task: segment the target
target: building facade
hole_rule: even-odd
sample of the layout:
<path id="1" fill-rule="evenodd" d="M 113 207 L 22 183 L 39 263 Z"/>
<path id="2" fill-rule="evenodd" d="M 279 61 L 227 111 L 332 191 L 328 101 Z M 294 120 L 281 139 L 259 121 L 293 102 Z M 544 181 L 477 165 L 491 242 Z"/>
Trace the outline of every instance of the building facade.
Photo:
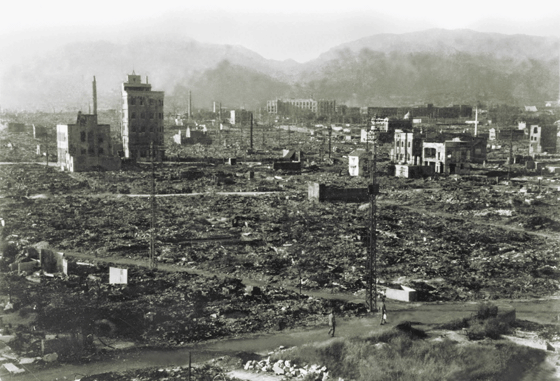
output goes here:
<path id="1" fill-rule="evenodd" d="M 349 163 L 349 172 L 350 176 L 366 176 L 368 173 L 368 168 L 370 153 L 363 149 L 356 149 L 348 155 Z"/>
<path id="2" fill-rule="evenodd" d="M 113 150 L 110 138 L 110 126 L 105 124 L 98 125 L 96 114 L 90 115 L 79 113 L 75 124 L 61 125 L 57 125 L 57 149 L 58 159 L 57 163 L 60 168 L 71 172 L 79 172 L 90 171 L 98 169 L 109 170 L 116 170 L 120 169 L 121 159 L 113 154 Z"/>
<path id="3" fill-rule="evenodd" d="M 412 132 L 408 132 L 401 130 L 396 130 L 394 136 L 393 148 L 391 151 L 391 161 L 401 164 L 416 165 L 420 165 L 420 159 L 422 155 L 422 140 L 419 134 L 416 134 Z"/>
<path id="4" fill-rule="evenodd" d="M 142 83 L 141 77 L 134 73 L 129 75 L 127 81 L 122 84 L 122 93 L 123 101 L 121 134 L 123 142 L 124 157 L 139 160 L 143 159 L 147 160 L 151 159 L 152 155 L 149 150 L 153 143 L 154 152 L 154 160 L 158 161 L 162 161 L 165 155 L 163 128 L 164 129 L 164 91 L 151 91 L 151 85 L 146 77 L 146 83 Z"/>
<path id="5" fill-rule="evenodd" d="M 337 111 L 336 100 L 325 100 L 303 99 L 285 99 L 283 100 L 277 99 L 267 101 L 267 112 L 271 114 L 284 115 L 289 115 L 301 111 L 308 111 L 319 116 L 320 115 L 335 115 Z"/>
<path id="6" fill-rule="evenodd" d="M 84 114 L 78 112 L 77 119 L 75 124 L 62 125 L 57 125 L 57 163 L 63 170 L 67 170 L 71 172 L 77 172 L 90 171 L 99 169 L 106 170 L 120 170 L 121 162 L 120 158 L 114 155 L 113 148 L 111 143 L 110 126 L 105 124 L 102 125 L 98 124 L 97 107 L 96 81 L 94 76 L 92 85 L 93 87 L 93 114 Z"/>
<path id="7" fill-rule="evenodd" d="M 529 129 L 529 155 L 532 156 L 543 153 L 554 154 L 557 152 L 557 133 L 558 131 L 556 126 L 545 126 L 531 125 Z"/>
<path id="8" fill-rule="evenodd" d="M 440 141 L 424 141 L 422 144 L 422 164 L 425 166 L 431 166 L 434 173 L 451 174 L 464 174 L 469 172 L 471 163 L 482 163 L 486 158 L 486 139 L 473 137 L 455 137 L 450 140 Z"/>

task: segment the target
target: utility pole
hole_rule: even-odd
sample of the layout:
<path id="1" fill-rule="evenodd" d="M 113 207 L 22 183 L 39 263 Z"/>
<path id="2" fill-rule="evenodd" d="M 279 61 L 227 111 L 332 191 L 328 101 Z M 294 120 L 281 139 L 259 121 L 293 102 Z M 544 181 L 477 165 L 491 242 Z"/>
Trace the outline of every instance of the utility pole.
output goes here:
<path id="1" fill-rule="evenodd" d="M 379 189 L 376 180 L 376 163 L 377 157 L 376 136 L 376 130 L 373 130 L 374 138 L 372 142 L 372 158 L 370 167 L 371 169 L 371 183 L 368 187 L 370 206 L 370 221 L 368 253 L 367 270 L 367 278 L 366 301 L 365 299 L 366 309 L 370 312 L 377 312 L 377 235 L 376 231 L 377 223 L 377 210 L 376 199 Z"/>
<path id="2" fill-rule="evenodd" d="M 263 121 L 262 120 L 263 124 L 261 127 L 262 135 L 262 149 L 265 150 L 265 130 L 264 119 Z"/>
<path id="3" fill-rule="evenodd" d="M 151 215 L 151 226 L 150 243 L 149 266 L 151 268 L 157 268 L 155 246 L 155 227 L 156 223 L 155 218 L 156 211 L 155 192 L 155 168 L 154 164 L 155 148 L 153 141 L 150 143 L 151 159 Z"/>
<path id="4" fill-rule="evenodd" d="M 251 111 L 250 118 L 250 148 L 252 154 L 253 146 L 253 114 Z"/>
<path id="5" fill-rule="evenodd" d="M 291 144 L 291 124 L 288 124 L 288 150 Z"/>
<path id="6" fill-rule="evenodd" d="M 45 135 L 44 142 L 45 140 L 46 158 L 46 167 L 48 171 L 49 162 L 49 158 L 48 143 L 48 131 L 45 127 Z"/>
<path id="7" fill-rule="evenodd" d="M 329 132 L 329 139 L 328 150 L 329 150 L 328 154 L 329 160 L 331 157 L 331 150 L 332 152 L 331 145 L 332 130 L 332 126 L 329 124 L 328 128 Z"/>
<path id="8" fill-rule="evenodd" d="M 368 126 L 367 119 L 366 120 L 365 126 L 366 134 L 366 152 L 369 152 L 369 139 L 370 131 L 372 130 L 368 130 Z"/>
<path id="9" fill-rule="evenodd" d="M 508 174 L 508 181 L 510 180 L 511 164 L 512 166 L 513 156 L 513 129 L 511 129 L 510 132 L 510 153 L 509 157 Z"/>

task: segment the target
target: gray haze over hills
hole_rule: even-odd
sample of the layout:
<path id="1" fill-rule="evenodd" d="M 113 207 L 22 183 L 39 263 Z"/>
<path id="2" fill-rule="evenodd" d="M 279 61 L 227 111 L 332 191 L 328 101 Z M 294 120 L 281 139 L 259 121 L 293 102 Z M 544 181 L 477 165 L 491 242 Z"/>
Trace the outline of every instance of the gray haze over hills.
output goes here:
<path id="1" fill-rule="evenodd" d="M 183 112 L 187 91 L 192 92 L 194 106 L 210 108 L 213 101 L 221 102 L 226 107 L 263 108 L 267 99 L 286 97 L 307 97 L 335 99 L 340 103 L 356 106 L 370 104 L 385 106 L 432 102 L 438 104 L 483 102 L 488 103 L 533 104 L 559 98 L 559 38 L 477 32 L 470 30 L 429 29 L 424 31 L 399 34 L 377 34 L 333 47 L 313 60 L 303 63 L 292 60 L 270 60 L 240 45 L 212 44 L 165 34 L 150 38 L 142 37 L 123 42 L 93 41 L 76 42 L 54 49 L 43 51 L 18 61 L 13 56 L 0 74 L 0 105 L 5 108 L 87 111 L 91 96 L 91 77 L 97 77 L 100 108 L 118 108 L 120 103 L 120 85 L 131 70 L 148 77 L 155 90 L 166 90 L 166 103 L 169 112 Z"/>

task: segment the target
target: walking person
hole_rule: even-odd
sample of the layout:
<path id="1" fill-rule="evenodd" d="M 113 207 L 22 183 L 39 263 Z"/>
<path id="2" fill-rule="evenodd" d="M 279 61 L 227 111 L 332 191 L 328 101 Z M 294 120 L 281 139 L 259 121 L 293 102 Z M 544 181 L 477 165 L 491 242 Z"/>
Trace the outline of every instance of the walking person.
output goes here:
<path id="1" fill-rule="evenodd" d="M 334 337 L 335 332 L 336 322 L 334 313 L 334 309 L 333 309 L 328 316 L 328 324 L 330 328 L 329 329 L 328 334 L 332 336 L 330 337 Z"/>
<path id="2" fill-rule="evenodd" d="M 383 325 L 387 323 L 386 318 L 387 320 L 387 311 L 385 303 L 385 298 L 382 299 L 381 316 L 381 320 L 380 325 Z"/>

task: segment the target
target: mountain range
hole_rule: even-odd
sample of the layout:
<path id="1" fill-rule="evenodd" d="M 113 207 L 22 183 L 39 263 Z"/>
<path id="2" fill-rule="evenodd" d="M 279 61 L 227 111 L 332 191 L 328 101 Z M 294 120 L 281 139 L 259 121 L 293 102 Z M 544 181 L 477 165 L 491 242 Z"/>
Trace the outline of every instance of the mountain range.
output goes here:
<path id="1" fill-rule="evenodd" d="M 188 90 L 195 108 L 211 108 L 213 100 L 227 107 L 242 107 L 253 109 L 265 106 L 267 99 L 292 98 L 336 99 L 337 103 L 352 106 L 390 106 L 432 103 L 439 105 L 484 103 L 521 105 L 536 104 L 559 97 L 559 61 L 560 43 L 559 38 L 475 32 L 471 30 L 430 29 L 425 31 L 402 34 L 378 34 L 333 47 L 315 59 L 307 62 L 269 60 L 241 46 L 202 43 L 192 39 L 168 37 L 139 38 L 123 43 L 104 41 L 73 43 L 29 58 L 0 72 L 0 105 L 6 108 L 53 110 L 86 110 L 91 103 L 91 79 L 96 75 L 100 108 L 119 108 L 120 85 L 132 71 L 147 77 L 154 90 L 166 91 L 166 105 L 169 112 L 185 112 Z"/>

